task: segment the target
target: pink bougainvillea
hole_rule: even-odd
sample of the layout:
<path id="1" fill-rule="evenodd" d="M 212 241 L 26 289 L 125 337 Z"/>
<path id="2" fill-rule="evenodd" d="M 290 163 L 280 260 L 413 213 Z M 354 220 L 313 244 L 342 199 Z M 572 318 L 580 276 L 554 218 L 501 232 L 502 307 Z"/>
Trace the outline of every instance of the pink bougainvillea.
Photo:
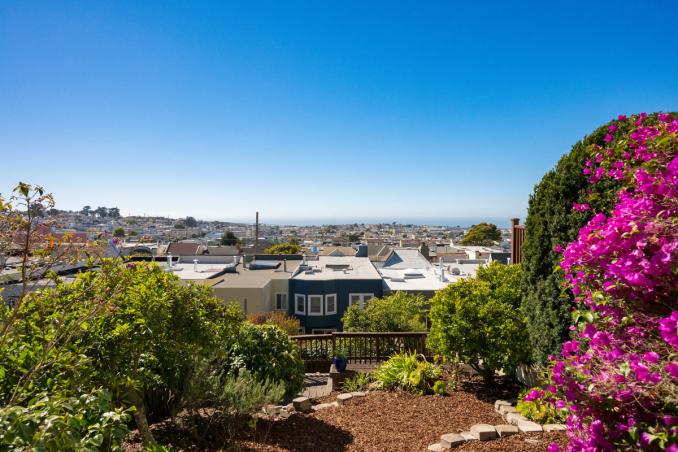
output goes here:
<path id="1" fill-rule="evenodd" d="M 560 357 L 553 357 L 551 376 L 559 406 L 567 406 L 570 414 L 567 423 L 570 450 L 614 450 L 628 448 L 678 450 L 678 120 L 667 114 L 660 114 L 658 124 L 645 126 L 646 114 L 629 117 L 619 116 L 618 120 L 634 127 L 630 134 L 617 138 L 618 124 L 611 125 L 604 140 L 606 148 L 592 148 L 584 170 L 592 185 L 607 177 L 623 181 L 624 188 L 617 194 L 617 202 L 611 213 L 598 212 L 580 232 L 577 239 L 564 247 L 561 266 L 566 273 L 567 284 L 576 296 L 577 308 L 571 341 L 564 344 Z M 575 211 L 588 210 L 586 203 L 572 206 Z"/>

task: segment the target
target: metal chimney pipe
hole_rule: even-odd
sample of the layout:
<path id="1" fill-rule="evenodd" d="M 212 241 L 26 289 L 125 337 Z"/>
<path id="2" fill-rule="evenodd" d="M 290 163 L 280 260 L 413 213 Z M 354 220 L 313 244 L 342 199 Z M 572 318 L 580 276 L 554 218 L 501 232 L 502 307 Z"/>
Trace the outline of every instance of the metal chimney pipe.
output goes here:
<path id="1" fill-rule="evenodd" d="M 440 281 L 443 282 L 444 280 L 444 273 L 443 262 L 443 258 L 441 257 L 439 257 L 440 278 Z"/>
<path id="2" fill-rule="evenodd" d="M 167 264 L 169 269 L 173 268 L 172 267 L 172 254 L 170 253 L 168 253 L 167 258 Z"/>
<path id="3" fill-rule="evenodd" d="M 194 265 L 194 272 L 198 273 L 198 259 L 194 259 L 193 261 Z"/>
<path id="4" fill-rule="evenodd" d="M 285 257 L 283 260 L 283 271 L 286 272 L 287 272 L 287 260 Z"/>

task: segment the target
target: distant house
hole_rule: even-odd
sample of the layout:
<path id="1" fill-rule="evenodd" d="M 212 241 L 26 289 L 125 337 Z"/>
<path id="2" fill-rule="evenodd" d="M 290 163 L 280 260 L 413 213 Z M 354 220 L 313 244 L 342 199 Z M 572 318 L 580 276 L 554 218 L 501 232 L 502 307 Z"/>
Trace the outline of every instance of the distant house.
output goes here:
<path id="1" fill-rule="evenodd" d="M 194 255 L 199 255 L 203 254 L 207 251 L 207 247 L 201 243 L 196 241 L 184 241 L 180 242 L 176 242 L 170 243 L 165 251 L 165 254 L 172 254 L 173 256 Z"/>
<path id="2" fill-rule="evenodd" d="M 327 247 L 319 251 L 318 255 L 325 256 L 332 256 L 336 257 L 351 256 L 356 256 L 356 249 L 346 246 L 334 246 L 332 247 Z"/>
<path id="3" fill-rule="evenodd" d="M 289 294 L 289 281 L 301 262 L 301 255 L 297 258 L 268 259 L 259 255 L 256 260 L 248 264 L 238 264 L 233 271 L 221 274 L 214 281 L 209 283 L 216 297 L 227 303 L 234 302 L 238 303 L 245 314 L 278 311 L 288 312 L 290 307 Z"/>
<path id="4" fill-rule="evenodd" d="M 383 295 L 382 278 L 367 257 L 345 256 L 321 256 L 316 260 L 307 262 L 299 268 L 290 280 L 290 300 L 289 313 L 299 318 L 306 333 L 320 333 L 341 330 L 342 326 L 341 319 L 346 309 L 353 304 L 364 306 L 366 301 Z"/>
<path id="5" fill-rule="evenodd" d="M 433 266 L 424 255 L 417 248 L 395 248 L 390 254 L 386 260 L 382 263 L 375 262 L 378 271 L 383 278 L 383 288 L 385 294 L 400 291 L 408 293 L 422 295 L 430 299 L 438 289 L 442 289 L 459 278 L 459 275 L 452 275 L 448 267 Z"/>

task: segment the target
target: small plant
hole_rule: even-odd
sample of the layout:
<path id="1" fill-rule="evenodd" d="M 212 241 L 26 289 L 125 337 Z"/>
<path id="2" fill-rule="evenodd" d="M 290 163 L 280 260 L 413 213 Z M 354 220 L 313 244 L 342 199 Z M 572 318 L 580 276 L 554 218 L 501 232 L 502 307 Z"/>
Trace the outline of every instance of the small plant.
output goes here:
<path id="1" fill-rule="evenodd" d="M 351 392 L 364 391 L 368 389 L 370 383 L 374 382 L 374 375 L 371 373 L 367 373 L 359 372 L 353 376 L 346 379 L 343 384 L 342 390 L 346 392 Z"/>
<path id="2" fill-rule="evenodd" d="M 548 389 L 534 388 L 521 392 L 516 408 L 518 412 L 529 419 L 541 424 L 560 423 L 564 423 L 567 417 L 568 411 L 563 401 L 557 402 L 553 396 L 553 392 Z"/>
<path id="3" fill-rule="evenodd" d="M 284 312 L 278 311 L 270 311 L 272 312 L 260 313 L 253 313 L 247 316 L 247 320 L 256 325 L 262 325 L 266 324 L 270 325 L 274 325 L 286 332 L 289 336 L 298 335 L 301 328 L 299 319 L 291 316 Z"/>
<path id="4" fill-rule="evenodd" d="M 432 393 L 432 386 L 441 374 L 441 368 L 429 362 L 424 359 L 420 360 L 417 354 L 411 354 L 404 353 L 394 355 L 377 370 L 375 375 L 377 380 L 381 383 L 384 389 L 393 390 L 399 389 L 418 394 Z"/>
<path id="5" fill-rule="evenodd" d="M 435 382 L 433 386 L 433 390 L 434 394 L 443 396 L 446 395 L 447 388 L 447 384 L 443 381 L 439 380 Z"/>

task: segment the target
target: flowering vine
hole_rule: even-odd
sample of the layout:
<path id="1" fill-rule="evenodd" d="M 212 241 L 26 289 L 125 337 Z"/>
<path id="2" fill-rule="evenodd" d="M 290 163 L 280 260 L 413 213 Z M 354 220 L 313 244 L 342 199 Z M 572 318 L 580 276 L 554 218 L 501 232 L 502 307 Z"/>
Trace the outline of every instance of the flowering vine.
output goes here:
<path id="1" fill-rule="evenodd" d="M 584 171 L 593 185 L 608 177 L 621 182 L 623 187 L 617 194 L 615 207 L 609 212 L 597 212 L 574 240 L 564 248 L 558 246 L 553 249 L 562 253 L 561 267 L 566 273 L 566 284 L 575 295 L 577 307 L 572 328 L 572 340 L 563 344 L 560 358 L 552 357 L 551 381 L 558 407 L 568 409 L 569 449 L 589 451 L 634 448 L 678 451 L 678 121 L 669 114 L 659 114 L 651 124 L 645 113 L 628 118 L 622 115 L 610 126 L 604 139 L 605 146 L 592 146 Z M 589 203 L 575 203 L 572 210 L 585 211 L 591 209 Z M 617 137 L 620 127 L 630 131 Z"/>

